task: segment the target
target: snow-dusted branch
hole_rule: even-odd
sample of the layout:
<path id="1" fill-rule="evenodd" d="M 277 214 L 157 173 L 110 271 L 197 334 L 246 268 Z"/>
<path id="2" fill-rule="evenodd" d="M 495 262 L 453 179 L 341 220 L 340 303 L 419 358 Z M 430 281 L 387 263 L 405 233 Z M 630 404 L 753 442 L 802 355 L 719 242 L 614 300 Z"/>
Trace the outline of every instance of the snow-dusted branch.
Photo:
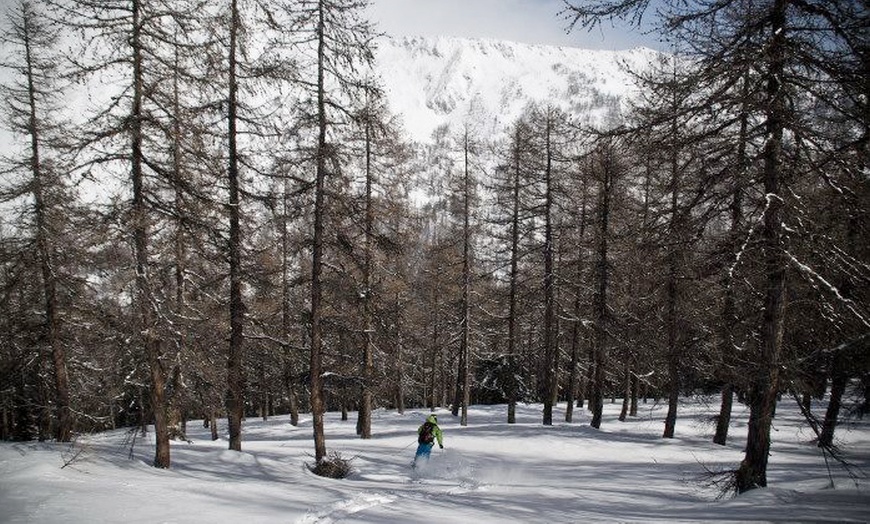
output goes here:
<path id="1" fill-rule="evenodd" d="M 763 219 L 769 210 L 771 201 L 774 195 L 770 194 L 767 194 L 765 207 L 759 218 L 749 231 L 735 256 L 733 264 L 728 269 L 728 274 L 730 279 L 734 279 L 734 272 L 737 266 L 740 262 L 745 251 L 750 241 L 755 234 L 755 232 L 760 224 L 763 223 Z"/>
<path id="2" fill-rule="evenodd" d="M 798 260 L 790 252 L 786 251 L 786 254 L 790 262 L 803 274 L 822 285 L 828 291 L 834 295 L 857 319 L 861 321 L 864 326 L 870 328 L 870 321 L 856 309 L 854 301 L 843 296 L 840 292 L 838 288 L 829 282 L 820 274 Z"/>

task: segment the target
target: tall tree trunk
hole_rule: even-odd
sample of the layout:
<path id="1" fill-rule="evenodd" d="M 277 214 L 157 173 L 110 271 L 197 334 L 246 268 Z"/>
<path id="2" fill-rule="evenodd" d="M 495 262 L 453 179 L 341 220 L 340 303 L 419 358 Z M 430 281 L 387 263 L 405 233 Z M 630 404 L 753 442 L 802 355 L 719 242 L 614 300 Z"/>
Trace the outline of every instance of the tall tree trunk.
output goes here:
<path id="1" fill-rule="evenodd" d="M 438 394 L 439 388 L 443 389 L 443 380 L 439 380 L 439 353 L 441 352 L 440 331 L 440 295 L 436 288 L 431 315 L 433 324 L 432 345 L 430 352 L 431 354 L 431 361 L 429 381 L 430 393 L 430 409 L 434 411 L 439 402 L 439 396 Z"/>
<path id="2" fill-rule="evenodd" d="M 290 342 L 292 325 L 291 302 L 291 281 L 290 277 L 291 265 L 289 234 L 288 230 L 290 189 L 289 180 L 285 178 L 283 182 L 282 212 L 280 233 L 281 239 L 282 292 L 282 355 L 284 370 L 284 387 L 290 401 L 290 422 L 293 427 L 298 426 L 299 416 L 299 410 L 296 389 L 296 382 L 293 350 Z"/>
<path id="3" fill-rule="evenodd" d="M 580 328 L 579 311 L 579 296 L 575 298 L 574 311 L 575 319 L 572 331 L 571 348 L 571 353 L 568 374 L 568 380 L 566 402 L 565 421 L 569 423 L 573 421 L 573 411 L 577 386 L 577 376 L 579 345 L 579 332 Z"/>
<path id="4" fill-rule="evenodd" d="M 679 396 L 679 360 L 680 356 L 677 346 L 676 305 L 677 299 L 676 272 L 675 263 L 671 261 L 668 275 L 667 290 L 667 313 L 668 353 L 667 357 L 668 379 L 667 389 L 668 393 L 668 409 L 665 420 L 665 427 L 662 438 L 673 438 L 675 429 Z"/>
<path id="5" fill-rule="evenodd" d="M 745 456 L 736 474 L 736 488 L 741 493 L 759 487 L 765 487 L 767 483 L 766 475 L 770 445 L 770 432 L 776 404 L 779 376 L 779 364 L 783 334 L 787 261 L 784 254 L 783 235 L 784 203 L 782 193 L 782 141 L 786 109 L 785 96 L 781 84 L 785 61 L 787 0 L 775 0 L 770 14 L 771 38 L 767 53 L 767 93 L 763 181 L 767 204 L 764 215 L 762 238 L 765 255 L 766 290 L 761 329 L 760 353 L 749 394 L 750 416 Z"/>
<path id="6" fill-rule="evenodd" d="M 469 356 L 470 352 L 470 321 L 471 253 L 470 205 L 471 195 L 471 189 L 469 155 L 469 143 L 468 130 L 466 129 L 464 137 L 464 163 L 463 192 L 464 196 L 463 223 L 463 244 L 462 293 L 461 305 L 462 309 L 462 334 L 460 343 L 459 368 L 453 413 L 455 417 L 458 413 L 458 409 L 461 405 L 460 425 L 467 426 L 468 407 L 470 396 Z"/>
<path id="7" fill-rule="evenodd" d="M 45 310 L 45 342 L 51 353 L 54 384 L 55 415 L 57 420 L 53 437 L 59 442 L 70 442 L 72 434 L 72 420 L 70 408 L 69 379 L 67 370 L 65 347 L 59 339 L 59 320 L 57 310 L 57 281 L 54 252 L 54 243 L 49 233 L 52 229 L 48 216 L 48 204 L 45 198 L 45 175 L 41 159 L 41 130 L 38 116 L 36 74 L 34 68 L 35 59 L 31 43 L 34 12 L 30 10 L 27 4 L 21 3 L 22 36 L 24 45 L 29 109 L 30 155 L 30 168 L 33 179 L 32 192 L 34 199 L 36 222 L 36 241 L 42 277 L 43 294 Z"/>
<path id="8" fill-rule="evenodd" d="M 402 415 L 405 410 L 405 382 L 404 359 L 403 349 L 402 324 L 402 316 L 403 306 L 399 294 L 396 295 L 396 311 L 397 315 L 396 324 L 396 361 L 397 369 L 396 398 L 397 412 Z"/>
<path id="9" fill-rule="evenodd" d="M 258 366 L 259 392 L 258 390 L 257 399 L 259 416 L 263 419 L 264 422 L 268 421 L 269 413 L 269 396 L 266 381 L 265 365 L 261 361 Z"/>
<path id="10" fill-rule="evenodd" d="M 733 287 L 733 266 L 737 260 L 740 247 L 739 240 L 743 226 L 743 191 L 744 181 L 749 165 L 749 159 L 747 153 L 749 117 L 748 110 L 749 80 L 747 75 L 743 75 L 742 94 L 744 98 L 740 119 L 739 141 L 737 154 L 738 168 L 732 191 L 730 232 L 728 241 L 729 245 L 729 266 L 726 270 L 723 277 L 724 296 L 722 317 L 721 350 L 726 369 L 732 360 L 731 356 L 734 351 L 734 330 L 737 324 L 736 314 L 737 312 L 735 295 Z M 717 426 L 713 442 L 720 445 L 726 444 L 730 424 L 733 400 L 732 372 L 727 368 L 724 373 L 727 378 L 721 392 L 720 412 L 717 418 Z"/>
<path id="11" fill-rule="evenodd" d="M 638 412 L 638 408 L 639 378 L 636 373 L 631 373 L 631 383 L 630 390 L 631 400 L 629 412 L 629 416 L 636 417 Z"/>
<path id="12" fill-rule="evenodd" d="M 831 388 L 829 396 L 829 401 L 822 427 L 818 440 L 818 447 L 832 447 L 834 434 L 838 418 L 842 403 L 842 398 L 845 392 L 848 381 L 848 371 L 844 356 L 841 353 L 834 356 L 831 374 Z"/>
<path id="13" fill-rule="evenodd" d="M 624 396 L 620 413 L 618 420 L 624 422 L 628 415 L 631 400 L 632 382 L 632 374 L 630 362 L 625 362 L 625 373 L 623 387 Z"/>
<path id="14" fill-rule="evenodd" d="M 839 349 L 834 355 L 831 364 L 831 389 L 827 408 L 818 441 L 818 447 L 829 448 L 833 445 L 834 432 L 837 425 L 842 402 L 850 376 L 850 372 L 856 372 L 849 364 L 850 352 L 859 351 L 851 347 Z M 851 253 L 857 252 L 860 239 L 860 230 L 857 217 L 861 214 L 859 203 L 850 202 L 849 207 L 856 206 L 849 210 L 846 226 L 846 235 L 847 251 Z M 847 278 L 838 286 L 843 299 L 852 300 L 853 296 L 854 284 Z M 867 80 L 866 85 L 870 86 L 870 80 Z M 870 114 L 870 108 L 865 112 Z"/>
<path id="15" fill-rule="evenodd" d="M 441 404 L 446 406 L 450 405 L 450 396 L 451 390 L 450 386 L 451 372 L 455 361 L 453 352 L 448 352 L 448 345 L 444 344 L 441 348 L 441 365 L 439 369 L 439 384 L 441 384 Z M 454 412 L 452 416 L 457 416 L 458 412 Z"/>
<path id="16" fill-rule="evenodd" d="M 679 214 L 679 195 L 680 185 L 678 151 L 679 144 L 673 143 L 670 152 L 670 182 L 671 202 L 669 232 L 671 247 L 667 256 L 668 269 L 666 287 L 667 356 L 668 380 L 668 409 L 665 420 L 663 438 L 673 438 L 675 430 L 679 397 L 680 378 L 679 373 L 679 363 L 681 355 L 677 333 L 679 290 L 678 285 L 679 264 L 681 256 L 683 233 L 683 228 Z M 676 142 L 678 134 L 676 116 L 671 121 L 671 131 L 672 139 Z M 676 98 L 676 90 L 674 94 L 673 107 L 675 114 L 679 104 Z M 673 76 L 676 85 L 676 69 Z"/>
<path id="17" fill-rule="evenodd" d="M 318 4 L 317 38 L 318 42 L 318 85 L 317 90 L 318 126 L 318 142 L 316 164 L 315 198 L 311 290 L 311 313 L 310 394 L 316 461 L 320 462 L 326 455 L 324 428 L 324 416 L 325 406 L 323 394 L 322 343 L 322 270 L 324 223 L 325 217 L 326 139 L 327 123 L 325 99 L 325 31 L 324 6 L 322 0 Z"/>
<path id="18" fill-rule="evenodd" d="M 610 202 L 613 179 L 610 162 L 612 153 L 609 143 L 601 152 L 601 182 L 599 208 L 599 229 L 597 271 L 597 289 L 594 301 L 595 319 L 595 333 L 592 364 L 591 389 L 589 396 L 590 408 L 592 412 L 591 427 L 600 428 L 603 412 L 604 376 L 604 365 L 608 342 L 608 330 L 607 297 L 609 277 L 608 245 Z"/>
<path id="19" fill-rule="evenodd" d="M 585 239 L 587 195 L 588 184 L 584 176 L 582 183 L 581 208 L 575 280 L 575 296 L 573 308 L 574 323 L 571 342 L 571 358 L 569 371 L 567 403 L 566 408 L 565 421 L 570 423 L 573 419 L 573 409 L 578 388 L 578 367 L 582 326 L 581 315 L 581 297 L 583 266 L 585 262 L 583 243 Z M 577 407 L 582 407 L 582 402 Z"/>
<path id="20" fill-rule="evenodd" d="M 546 165 L 545 169 L 544 246 L 544 278 L 543 282 L 544 300 L 544 344 L 545 366 L 545 384 L 543 414 L 543 425 L 552 425 L 554 402 L 558 390 L 557 347 L 555 308 L 554 244 L 552 220 L 553 194 L 551 136 L 552 116 L 549 109 L 546 116 L 546 132 L 545 143 Z"/>
<path id="21" fill-rule="evenodd" d="M 182 169 L 182 128 L 179 77 L 180 73 L 180 62 L 179 49 L 174 47 L 174 60 L 175 70 L 173 74 L 172 107 L 173 112 L 172 133 L 172 164 L 174 203 L 176 210 L 174 242 L 175 272 L 175 305 L 176 315 L 183 315 L 185 306 L 185 261 L 186 253 L 184 227 L 183 194 L 181 184 L 183 178 Z M 184 409 L 182 405 L 185 385 L 181 378 L 181 368 L 177 365 L 173 371 L 173 378 L 170 389 L 172 395 L 167 399 L 170 415 L 170 437 L 174 438 L 179 435 L 186 440 L 186 428 L 181 427 L 186 423 Z M 183 334 L 178 344 L 185 344 Z"/>
<path id="22" fill-rule="evenodd" d="M 50 406 L 52 402 L 50 396 L 48 385 L 44 380 L 39 380 L 36 386 L 34 401 L 36 406 L 37 416 L 37 437 L 39 442 L 44 442 L 49 439 L 52 432 L 52 415 Z M 37 354 L 37 363 L 36 361 L 37 376 L 41 377 L 43 373 L 49 370 L 48 362 L 46 358 L 49 356 L 41 349 Z"/>
<path id="23" fill-rule="evenodd" d="M 142 114 L 143 82 L 140 13 L 140 1 L 134 0 L 132 4 L 133 12 L 133 31 L 131 42 L 134 60 L 133 65 L 134 94 L 131 119 L 132 129 L 131 133 L 133 197 L 133 213 L 134 241 L 136 265 L 136 278 L 138 297 L 138 309 L 151 380 L 150 397 L 155 424 L 156 448 L 154 466 L 167 469 L 170 465 L 169 441 L 166 417 L 165 388 L 165 375 L 160 361 L 161 353 L 161 346 L 156 330 L 155 316 L 152 307 L 153 303 L 148 272 L 148 215 L 145 201 L 144 188 L 142 141 Z"/>
<path id="24" fill-rule="evenodd" d="M 237 38 L 240 27 L 237 0 L 231 0 L 231 16 L 229 62 L 228 131 L 229 159 L 228 157 L 230 239 L 228 248 L 230 265 L 230 340 L 227 367 L 228 394 L 227 403 L 230 450 L 241 451 L 241 428 L 244 411 L 244 400 L 243 339 L 244 306 L 242 301 L 241 280 L 241 241 L 239 179 L 237 141 L 237 65 L 236 56 L 238 42 Z"/>
<path id="25" fill-rule="evenodd" d="M 133 221 L 136 268 L 137 306 L 151 380 L 150 396 L 155 426 L 156 450 L 153 465 L 159 468 L 170 468 L 170 448 L 165 395 L 165 373 L 161 361 L 162 345 L 158 335 L 156 318 L 152 308 L 153 301 L 148 272 L 148 216 L 143 185 L 142 121 L 143 77 L 142 62 L 140 1 L 134 0 L 132 4 L 133 14 L 133 30 L 130 42 L 133 54 L 133 101 L 131 119 L 131 174 L 133 186 Z"/>
<path id="26" fill-rule="evenodd" d="M 218 418 L 216 410 L 212 407 L 209 414 L 210 432 L 211 440 L 216 441 L 219 439 L 218 424 L 217 422 Z"/>
<path id="27" fill-rule="evenodd" d="M 519 270 L 520 200 L 522 128 L 517 124 L 515 132 L 513 152 L 512 199 L 511 227 L 510 268 L 508 327 L 508 346 L 507 350 L 508 360 L 508 375 L 507 394 L 508 408 L 507 421 L 510 425 L 516 422 L 516 409 L 519 393 L 518 389 L 519 385 L 515 377 L 517 373 L 516 368 L 517 310 Z"/>
<path id="28" fill-rule="evenodd" d="M 364 319 L 364 341 L 362 365 L 362 390 L 358 415 L 358 434 L 363 439 L 371 439 L 372 397 L 372 382 L 374 377 L 372 305 L 372 282 L 372 244 L 373 230 L 372 187 L 373 177 L 371 159 L 371 146 L 372 136 L 371 115 L 367 113 L 365 124 L 365 226 L 363 279 L 364 293 L 363 315 Z"/>
<path id="29" fill-rule="evenodd" d="M 727 442 L 727 436 L 730 423 L 733 401 L 733 385 L 729 383 L 721 389 L 721 401 L 720 412 L 717 418 L 717 425 L 716 432 L 713 439 L 714 443 L 724 446 Z"/>

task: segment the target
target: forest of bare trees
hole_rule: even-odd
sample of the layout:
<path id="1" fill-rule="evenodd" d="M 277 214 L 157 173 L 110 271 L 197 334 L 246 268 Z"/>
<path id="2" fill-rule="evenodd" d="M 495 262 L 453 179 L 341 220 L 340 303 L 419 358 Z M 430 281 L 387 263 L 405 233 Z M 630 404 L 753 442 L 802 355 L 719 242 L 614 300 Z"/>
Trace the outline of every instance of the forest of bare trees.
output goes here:
<path id="1" fill-rule="evenodd" d="M 721 403 L 713 441 L 726 444 L 733 402 L 745 403 L 751 412 L 745 459 L 729 473 L 738 492 L 764 486 L 777 398 L 797 396 L 820 447 L 834 455 L 837 422 L 866 413 L 870 400 L 870 263 L 868 228 L 870 13 L 858 0 L 731 0 L 657 5 L 657 22 L 670 51 L 636 75 L 640 96 L 596 127 L 547 103 L 532 104 L 502 137 L 484 136 L 472 109 L 463 129 L 438 128 L 427 145 L 408 142 L 372 70 L 377 31 L 365 18 L 365 0 L 105 0 L 14 0 L 2 15 L 2 125 L 12 133 L 0 171 L 0 440 L 72 440 L 78 434 L 122 427 L 155 432 L 155 467 L 170 468 L 171 439 L 184 439 L 187 421 L 201 421 L 238 451 L 245 446 L 244 418 L 312 414 L 315 460 L 328 461 L 323 411 L 357 412 L 357 432 L 362 439 L 377 433 L 372 410 L 447 407 L 466 425 L 470 403 L 502 403 L 512 424 L 517 401 L 542 403 L 542 425 L 552 425 L 557 404 L 570 422 L 576 409 L 588 409 L 592 427 L 601 427 L 603 403 L 622 399 L 621 421 L 636 415 L 639 401 L 667 402 L 662 438 L 677 436 L 681 397 L 701 393 Z M 617 16 L 636 23 L 653 15 L 648 0 L 598 0 L 566 3 L 563 14 L 580 31 Z"/>

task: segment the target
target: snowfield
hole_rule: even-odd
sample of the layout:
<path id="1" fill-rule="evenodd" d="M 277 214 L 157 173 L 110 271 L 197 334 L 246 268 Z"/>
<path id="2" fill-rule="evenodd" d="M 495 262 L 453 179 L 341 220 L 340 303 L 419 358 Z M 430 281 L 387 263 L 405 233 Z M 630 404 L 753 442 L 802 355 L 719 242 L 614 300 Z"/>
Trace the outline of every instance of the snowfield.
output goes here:
<path id="1" fill-rule="evenodd" d="M 531 102 L 557 107 L 587 124 L 603 125 L 623 104 L 638 94 L 633 72 L 646 71 L 661 53 L 645 48 L 617 51 L 597 51 L 576 48 L 526 44 L 499 40 L 446 37 L 380 38 L 375 54 L 377 74 L 382 81 L 391 112 L 402 116 L 409 138 L 420 143 L 432 143 L 432 132 L 446 124 L 453 132 L 460 132 L 466 124 L 471 124 L 477 135 L 498 138 L 522 115 Z"/>
<path id="2" fill-rule="evenodd" d="M 0 443 L 0 523 L 207 523 L 236 522 L 355 523 L 654 522 L 870 522 L 870 421 L 845 422 L 837 430 L 838 443 L 852 466 L 850 471 L 830 461 L 830 472 L 793 400 L 782 400 L 777 410 L 768 475 L 769 486 L 735 498 L 718 498 L 718 490 L 705 482 L 706 471 L 735 468 L 742 458 L 748 410 L 736 407 L 728 446 L 713 445 L 710 418 L 718 409 L 715 399 L 691 398 L 681 404 L 676 439 L 661 439 L 666 405 L 641 404 L 639 416 L 621 424 L 617 419 L 620 403 L 606 404 L 602 430 L 591 429 L 586 410 L 575 410 L 575 423 L 541 426 L 541 405 L 518 405 L 516 425 L 506 424 L 506 406 L 472 406 L 465 428 L 445 410 L 437 410 L 444 433 L 445 450 L 435 449 L 428 467 L 419 472 L 409 468 L 416 446 L 416 429 L 429 410 L 375 411 L 372 440 L 363 441 L 355 436 L 355 413 L 344 423 L 336 412 L 327 414 L 327 449 L 354 458 L 355 474 L 344 480 L 320 478 L 307 471 L 304 463 L 313 461 L 313 441 L 310 417 L 293 428 L 287 416 L 245 420 L 242 453 L 228 451 L 225 436 L 213 443 L 201 423 L 191 422 L 188 427 L 190 442 L 172 442 L 172 470 L 150 468 L 154 438 L 121 430 L 80 437 L 73 446 L 48 443 Z M 564 419 L 564 402 L 554 414 L 555 421 Z"/>

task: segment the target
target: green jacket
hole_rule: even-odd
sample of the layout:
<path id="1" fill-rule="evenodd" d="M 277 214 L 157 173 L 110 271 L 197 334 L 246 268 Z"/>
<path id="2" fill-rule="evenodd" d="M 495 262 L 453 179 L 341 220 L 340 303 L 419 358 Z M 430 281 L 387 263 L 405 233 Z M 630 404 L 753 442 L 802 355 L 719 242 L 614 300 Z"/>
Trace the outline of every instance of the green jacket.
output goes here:
<path id="1" fill-rule="evenodd" d="M 432 423 L 432 433 L 438 443 L 440 447 L 443 447 L 443 435 L 441 430 L 437 423 L 437 419 L 436 415 L 432 414 L 427 417 L 426 422 Z M 424 423 L 418 429 L 418 435 L 422 434 Z"/>

